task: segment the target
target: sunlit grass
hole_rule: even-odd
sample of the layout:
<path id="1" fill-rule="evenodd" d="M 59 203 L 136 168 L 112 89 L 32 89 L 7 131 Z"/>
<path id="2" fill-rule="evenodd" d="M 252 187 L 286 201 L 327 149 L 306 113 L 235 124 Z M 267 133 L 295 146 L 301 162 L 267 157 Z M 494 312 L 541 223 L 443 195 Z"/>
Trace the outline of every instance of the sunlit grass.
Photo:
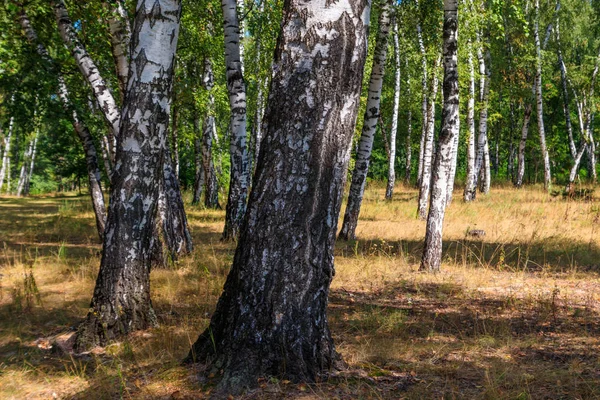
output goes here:
<path id="1" fill-rule="evenodd" d="M 398 186 L 393 201 L 383 201 L 384 187 L 377 183 L 368 188 L 357 233 L 358 241 L 336 243 L 336 274 L 331 287 L 329 322 L 338 348 L 350 370 L 316 386 L 296 385 L 276 380 L 265 381 L 253 398 L 524 398 L 600 398 L 600 302 L 600 245 L 598 236 L 600 209 L 596 198 L 577 200 L 549 196 L 537 188 L 517 191 L 507 187 L 494 188 L 490 196 L 480 196 L 474 204 L 464 204 L 458 190 L 446 216 L 443 272 L 434 276 L 417 272 L 426 224 L 416 218 L 416 189 Z M 194 253 L 166 269 L 154 269 L 151 275 L 153 304 L 161 326 L 131 335 L 127 339 L 84 357 L 72 357 L 48 350 L 53 336 L 69 332 L 85 317 L 99 266 L 100 250 L 88 197 L 80 196 L 25 198 L 0 200 L 0 398 L 84 398 L 204 398 L 211 389 L 197 371 L 179 364 L 200 332 L 207 326 L 233 259 L 233 244 L 219 241 L 225 211 L 187 206 L 195 247 Z M 466 235 L 470 229 L 485 229 L 485 237 L 474 239 Z"/>

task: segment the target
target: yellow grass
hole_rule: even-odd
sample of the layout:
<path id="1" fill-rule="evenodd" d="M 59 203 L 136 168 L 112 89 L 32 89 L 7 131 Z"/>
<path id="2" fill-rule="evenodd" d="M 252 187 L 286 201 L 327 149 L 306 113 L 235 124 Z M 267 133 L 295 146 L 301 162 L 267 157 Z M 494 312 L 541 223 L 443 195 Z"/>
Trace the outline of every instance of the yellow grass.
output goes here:
<path id="1" fill-rule="evenodd" d="M 356 242 L 336 243 L 336 273 L 330 295 L 330 321 L 337 348 L 348 364 L 348 370 L 336 373 L 328 380 L 315 385 L 294 384 L 274 379 L 262 381 L 260 390 L 246 394 L 246 398 L 395 398 L 486 398 L 491 399 L 600 398 L 600 287 L 599 198 L 571 199 L 549 196 L 536 189 L 493 188 L 492 194 L 465 205 L 457 192 L 446 218 L 443 273 L 432 275 L 417 272 L 425 225 L 416 218 L 416 190 L 398 186 L 393 201 L 383 201 L 384 186 L 370 184 L 363 207 Z M 169 269 L 152 271 L 152 297 L 161 327 L 135 334 L 88 357 L 74 358 L 48 350 L 48 339 L 73 328 L 85 316 L 98 268 L 100 251 L 88 197 L 60 196 L 25 199 L 0 198 L 0 399 L 80 398 L 85 399 L 140 398 L 207 398 L 212 387 L 198 370 L 179 365 L 189 346 L 208 323 L 233 258 L 233 245 L 219 242 L 224 213 L 188 206 L 188 214 L 196 248 L 193 254 Z M 487 235 L 479 240 L 466 236 L 469 229 L 484 229 Z"/>

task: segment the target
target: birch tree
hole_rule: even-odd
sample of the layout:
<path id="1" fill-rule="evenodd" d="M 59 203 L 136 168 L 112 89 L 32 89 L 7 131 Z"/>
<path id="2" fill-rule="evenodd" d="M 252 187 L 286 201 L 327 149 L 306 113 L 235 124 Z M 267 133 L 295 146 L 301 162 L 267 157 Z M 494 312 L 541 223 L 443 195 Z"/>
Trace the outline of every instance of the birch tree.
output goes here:
<path id="1" fill-rule="evenodd" d="M 395 70 L 394 80 L 395 84 L 394 89 L 394 105 L 392 117 L 392 123 L 390 133 L 390 149 L 388 169 L 388 177 L 385 198 L 391 200 L 393 196 L 393 192 L 396 178 L 395 171 L 396 145 L 396 138 L 398 127 L 398 119 L 400 103 L 401 75 L 401 67 L 397 19 L 394 23 L 393 35 Z M 407 156 L 408 159 L 410 163 L 410 156 Z"/>
<path id="2" fill-rule="evenodd" d="M 382 0 L 379 21 L 379 30 L 377 34 L 372 70 L 369 82 L 368 97 L 364 118 L 363 127 L 360 138 L 350 188 L 342 226 L 339 237 L 344 240 L 352 240 L 356 238 L 356 229 L 361 206 L 363 199 L 374 139 L 380 115 L 380 109 L 381 95 L 387 55 L 388 39 L 391 22 L 390 10 L 392 6 L 388 0 Z"/>
<path id="3" fill-rule="evenodd" d="M 132 37 L 130 74 L 121 127 L 118 137 L 115 169 L 113 176 L 109 216 L 103 246 L 103 255 L 89 313 L 78 329 L 75 350 L 82 351 L 100 345 L 130 332 L 157 325 L 150 297 L 149 276 L 152 259 L 152 246 L 155 216 L 159 194 L 160 175 L 164 172 L 161 160 L 165 155 L 170 112 L 171 89 L 175 54 L 179 30 L 180 2 L 176 0 L 139 0 L 136 7 L 136 15 Z"/>
<path id="4" fill-rule="evenodd" d="M 6 178 L 10 173 L 10 168 L 9 168 L 11 145 L 12 141 L 12 137 L 14 126 L 14 117 L 12 114 L 9 120 L 8 134 L 4 138 L 4 149 L 2 159 L 2 164 L 0 168 L 0 191 L 2 187 Z M 10 191 L 10 183 L 8 186 Z M 13 98 L 14 101 L 14 95 Z"/>
<path id="5" fill-rule="evenodd" d="M 417 214 L 419 218 L 425 220 L 427 216 L 427 207 L 429 203 L 429 198 L 431 179 L 432 160 L 434 149 L 435 115 L 435 102 L 439 85 L 437 71 L 440 61 L 440 57 L 436 57 L 430 81 L 430 91 L 431 95 L 428 101 L 427 118 L 427 132 L 424 143 L 422 167 L 422 177 L 419 189 L 418 206 Z"/>
<path id="6" fill-rule="evenodd" d="M 247 144 L 246 129 L 246 91 L 240 49 L 240 27 L 236 5 L 236 0 L 222 0 L 222 7 L 224 20 L 226 76 L 231 115 L 230 128 L 230 182 L 228 198 L 226 209 L 225 225 L 222 237 L 225 240 L 236 240 L 244 217 L 250 181 L 250 168 Z"/>
<path id="7" fill-rule="evenodd" d="M 80 117 L 78 112 L 71 102 L 69 91 L 66 85 L 64 78 L 55 64 L 44 45 L 39 42 L 37 34 L 33 28 L 24 8 L 21 8 L 19 16 L 19 22 L 29 43 L 35 46 L 37 53 L 49 64 L 53 66 L 58 84 L 58 94 L 65 113 L 71 115 L 71 122 L 82 146 L 86 157 L 86 165 L 88 173 L 89 190 L 95 215 L 96 226 L 101 241 L 104 235 L 106 219 L 106 210 L 102 188 L 100 170 L 98 164 L 98 157 L 95 144 L 89 130 Z"/>
<path id="8" fill-rule="evenodd" d="M 366 33 L 369 16 L 369 2 L 358 0 L 339 2 L 290 0 L 284 4 L 283 19 L 274 62 L 273 77 L 263 126 L 264 133 L 246 218 L 238 244 L 232 268 L 209 326 L 199 337 L 189 354 L 188 361 L 208 362 L 224 371 L 216 395 L 226 397 L 228 393 L 239 393 L 243 388 L 256 386 L 258 376 L 274 376 L 296 382 L 313 382 L 336 366 L 339 360 L 328 325 L 326 310 L 330 283 L 333 276 L 333 250 L 352 138 L 357 116 L 367 44 Z"/>
<path id="9" fill-rule="evenodd" d="M 539 33 L 539 0 L 535 0 L 534 38 L 536 53 L 536 64 L 535 87 L 536 105 L 538 129 L 540 138 L 540 144 L 544 165 L 544 190 L 550 190 L 551 184 L 551 171 L 549 155 L 546 143 L 543 110 L 542 83 L 542 60 L 541 47 Z"/>
<path id="10" fill-rule="evenodd" d="M 458 0 L 444 0 L 443 55 L 444 74 L 443 87 L 443 106 L 441 126 L 438 149 L 434 162 L 430 205 L 428 214 L 424 249 L 421 261 L 420 270 L 432 272 L 440 271 L 442 252 L 442 230 L 449 187 L 448 186 L 456 159 L 455 145 L 459 132 L 460 119 L 459 114 L 459 92 L 457 63 L 458 59 Z"/>
<path id="11" fill-rule="evenodd" d="M 468 45 L 468 56 L 469 78 L 469 96 L 467 106 L 467 119 L 466 117 L 468 141 L 467 150 L 467 166 L 466 183 L 463 197 L 465 202 L 475 200 L 477 185 L 477 171 L 475 167 L 476 150 L 475 145 L 475 135 L 476 137 L 474 116 L 475 114 L 475 77 L 471 42 L 469 40 Z"/>

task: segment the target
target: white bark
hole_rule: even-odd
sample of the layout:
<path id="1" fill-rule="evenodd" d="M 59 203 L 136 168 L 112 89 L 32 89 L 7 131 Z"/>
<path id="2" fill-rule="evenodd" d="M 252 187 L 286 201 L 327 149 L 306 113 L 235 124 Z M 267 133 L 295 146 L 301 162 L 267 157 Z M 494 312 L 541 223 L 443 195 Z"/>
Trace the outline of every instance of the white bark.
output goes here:
<path id="1" fill-rule="evenodd" d="M 14 116 L 11 116 L 9 122 L 8 135 L 4 139 L 4 151 L 2 159 L 2 165 L 0 169 L 0 191 L 1 191 L 4 181 L 10 174 L 9 162 L 10 158 L 10 151 L 12 139 L 12 135 L 14 127 Z M 10 184 L 8 184 L 8 191 L 10 191 Z"/>
<path id="2" fill-rule="evenodd" d="M 422 113 L 422 129 L 420 141 L 418 166 L 417 175 L 417 186 L 420 187 L 422 182 L 423 164 L 424 150 L 428 129 L 428 119 L 427 121 L 428 113 L 428 84 L 427 61 L 426 52 L 422 36 L 421 24 L 417 24 L 417 28 L 418 42 L 421 55 L 422 71 L 422 105 L 421 109 Z"/>
<path id="3" fill-rule="evenodd" d="M 542 58 L 539 34 L 539 0 L 535 0 L 534 38 L 536 50 L 536 85 L 536 104 L 538 128 L 540 139 L 540 146 L 544 163 L 544 186 L 545 190 L 550 190 L 551 184 L 551 170 L 548 150 L 546 144 L 543 111 L 542 82 Z"/>
<path id="4" fill-rule="evenodd" d="M 29 145 L 25 151 L 21 168 L 18 181 L 16 195 L 21 198 L 27 179 L 28 169 L 31 159 L 33 153 L 34 139 L 32 139 L 29 144 Z"/>
<path id="5" fill-rule="evenodd" d="M 532 104 L 527 104 L 525 108 L 524 119 L 523 121 L 521 138 L 519 146 L 517 175 L 516 179 L 515 186 L 519 188 L 522 186 L 524 177 L 525 169 L 525 156 L 526 140 L 527 140 L 530 121 L 532 110 Z"/>
<path id="6" fill-rule="evenodd" d="M 435 61 L 431 78 L 431 86 L 430 90 L 431 96 L 428 101 L 427 120 L 427 132 L 424 143 L 422 173 L 422 177 L 420 185 L 417 214 L 420 219 L 425 220 L 427 217 L 427 212 L 429 201 L 429 197 L 431 186 L 431 176 L 434 147 L 435 119 L 435 104 L 439 83 L 437 71 L 441 60 L 441 54 Z"/>
<path id="7" fill-rule="evenodd" d="M 476 196 L 477 180 L 477 171 L 475 167 L 476 150 L 475 145 L 475 135 L 476 137 L 474 116 L 475 114 L 475 77 L 471 42 L 469 41 L 468 45 L 469 49 L 468 54 L 469 76 L 469 96 L 467 106 L 467 133 L 468 137 L 467 156 L 467 166 L 466 183 L 464 193 L 464 201 L 468 202 L 474 200 Z"/>
<path id="8" fill-rule="evenodd" d="M 395 171 L 396 147 L 396 139 L 398 127 L 398 119 L 400 103 L 401 77 L 401 72 L 400 53 L 398 33 L 398 25 L 396 20 L 394 24 L 393 36 L 395 60 L 395 76 L 394 99 L 394 104 L 392 118 L 392 124 L 390 132 L 389 147 L 390 151 L 388 169 L 388 180 L 386 190 L 385 198 L 391 200 L 393 196 L 393 192 L 396 178 Z M 410 157 L 406 156 L 408 157 L 410 163 Z"/>
<path id="9" fill-rule="evenodd" d="M 436 156 L 433 171 L 431 198 L 427 221 L 425 243 L 420 269 L 424 271 L 436 272 L 440 270 L 442 251 L 442 238 L 443 224 L 447 202 L 449 185 L 456 159 L 455 145 L 458 137 L 460 120 L 459 113 L 459 93 L 457 61 L 458 61 L 457 41 L 458 27 L 458 0 L 444 0 L 443 58 L 444 72 L 443 108 L 438 150 Z"/>
<path id="10" fill-rule="evenodd" d="M 222 0 L 222 7 L 224 19 L 226 78 L 231 113 L 230 130 L 230 157 L 231 161 L 230 176 L 230 183 L 223 236 L 223 240 L 235 240 L 238 236 L 246 209 L 246 203 L 250 181 L 250 168 L 246 132 L 246 90 L 242 67 L 242 60 L 240 52 L 240 28 L 236 6 L 236 0 Z"/>
<path id="11" fill-rule="evenodd" d="M 377 34 L 372 70 L 369 82 L 368 97 L 362 130 L 355 162 L 343 223 L 339 236 L 344 240 L 353 240 L 356 236 L 356 229 L 361 206 L 363 199 L 367 175 L 369 167 L 375 133 L 380 115 L 380 109 L 381 95 L 387 55 L 388 39 L 391 22 L 390 15 L 391 4 L 389 0 L 383 0 L 381 4 L 381 10 L 379 18 L 379 30 Z"/>
<path id="12" fill-rule="evenodd" d="M 114 98 L 94 61 L 80 41 L 69 17 L 64 1 L 60 0 L 53 0 L 54 9 L 60 35 L 63 41 L 70 50 L 83 76 L 90 86 L 102 112 L 102 114 L 108 124 L 112 137 L 116 137 L 119 131 L 121 116 L 120 110 Z M 114 148 L 110 154 L 114 155 Z"/>
<path id="13" fill-rule="evenodd" d="M 72 122 L 74 129 L 78 136 L 86 156 L 86 164 L 88 172 L 88 178 L 91 198 L 95 214 L 98 233 L 101 239 L 103 238 L 106 219 L 106 208 L 102 191 L 100 171 L 98 165 L 98 158 L 96 149 L 91 135 L 88 129 L 80 118 L 76 110 L 71 104 L 68 89 L 61 73 L 57 71 L 57 78 L 59 91 L 58 94 L 65 112 L 71 114 Z M 21 26 L 27 39 L 32 45 L 36 46 L 36 50 L 40 56 L 50 64 L 53 65 L 54 61 L 49 55 L 48 51 L 38 40 L 37 34 L 31 25 L 30 21 L 24 9 L 21 9 L 19 20 Z"/>

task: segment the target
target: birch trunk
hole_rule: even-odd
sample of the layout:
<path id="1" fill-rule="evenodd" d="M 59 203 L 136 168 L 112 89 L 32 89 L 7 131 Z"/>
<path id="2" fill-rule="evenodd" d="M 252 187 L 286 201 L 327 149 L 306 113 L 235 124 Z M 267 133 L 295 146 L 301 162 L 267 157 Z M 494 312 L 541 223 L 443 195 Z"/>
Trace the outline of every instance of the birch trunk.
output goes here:
<path id="1" fill-rule="evenodd" d="M 386 190 L 385 198 L 391 200 L 393 196 L 393 192 L 396 178 L 395 171 L 396 147 L 396 139 L 398 127 L 398 120 L 400 101 L 401 80 L 399 39 L 398 38 L 398 29 L 397 22 L 394 22 L 393 41 L 394 39 L 395 68 L 394 109 L 393 107 L 392 124 L 390 134 L 389 145 L 390 149 L 388 171 L 388 180 Z"/>
<path id="2" fill-rule="evenodd" d="M 463 197 L 465 202 L 469 202 L 475 200 L 476 196 L 477 182 L 477 172 L 475 162 L 476 157 L 475 136 L 475 122 L 474 118 L 475 112 L 475 77 L 471 42 L 469 41 L 468 45 L 469 49 L 468 54 L 469 78 L 469 97 L 467 105 L 467 133 L 468 137 L 467 158 L 467 164 L 466 183 Z"/>
<path id="3" fill-rule="evenodd" d="M 31 154 L 30 163 L 24 186 L 23 193 L 24 196 L 28 196 L 30 192 L 30 188 L 31 178 L 33 174 L 35 164 L 35 160 L 37 149 L 37 145 L 39 134 L 39 128 L 37 128 L 35 136 L 33 142 L 33 146 Z"/>
<path id="4" fill-rule="evenodd" d="M 250 167 L 248 153 L 246 131 L 246 92 L 242 66 L 243 66 L 240 50 L 240 28 L 236 6 L 236 0 L 222 0 L 222 7 L 224 18 L 225 50 L 226 76 L 231 113 L 230 132 L 230 156 L 231 160 L 230 177 L 230 185 L 226 210 L 225 225 L 222 237 L 223 240 L 237 240 L 246 209 L 246 204 L 250 181 Z"/>
<path id="5" fill-rule="evenodd" d="M 439 87 L 437 71 L 441 57 L 437 57 L 433 69 L 431 77 L 431 96 L 428 101 L 427 122 L 427 134 L 425 139 L 423 155 L 422 178 L 420 186 L 417 213 L 418 217 L 424 221 L 427 217 L 427 210 L 429 202 L 429 196 L 431 185 L 431 176 L 432 162 L 434 150 L 435 113 L 435 103 L 437 95 L 438 85 Z"/>
<path id="6" fill-rule="evenodd" d="M 419 156 L 417 176 L 417 186 L 420 187 L 422 180 L 423 166 L 424 150 L 426 139 L 428 132 L 428 122 L 427 118 L 428 114 L 428 84 L 427 61 L 426 52 L 422 36 L 421 24 L 417 24 L 417 29 L 418 41 L 421 54 L 422 70 L 422 105 L 421 109 L 422 113 L 422 128 L 419 151 Z"/>
<path id="7" fill-rule="evenodd" d="M 220 209 L 218 194 L 218 181 L 213 160 L 212 144 L 214 136 L 216 138 L 216 126 L 214 114 L 214 97 L 212 93 L 214 85 L 214 78 L 211 61 L 207 58 L 205 61 L 205 67 L 203 81 L 205 89 L 210 93 L 209 98 L 208 107 L 209 111 L 204 120 L 203 126 L 202 143 L 201 152 L 202 150 L 202 164 L 205 188 L 205 207 L 212 209 Z"/>
<path id="8" fill-rule="evenodd" d="M 193 126 L 194 128 L 194 144 L 195 166 L 195 177 L 193 191 L 193 196 L 192 205 L 197 205 L 199 204 L 204 187 L 204 179 L 205 181 L 202 159 L 202 137 L 200 133 L 200 118 L 196 109 L 194 112 Z"/>
<path id="9" fill-rule="evenodd" d="M 516 181 L 515 186 L 518 188 L 522 187 L 524 177 L 525 169 L 525 156 L 526 140 L 527 140 L 530 121 L 532 110 L 532 104 L 527 104 L 525 108 L 524 118 L 523 122 L 521 138 L 519 146 L 518 161 L 518 167 Z"/>
<path id="10" fill-rule="evenodd" d="M 60 35 L 63 41 L 70 50 L 83 76 L 90 86 L 102 112 L 102 114 L 109 126 L 110 133 L 114 137 L 118 134 L 121 118 L 121 114 L 116 102 L 109 89 L 98 68 L 79 39 L 73 27 L 63 0 L 52 0 Z"/>
<path id="11" fill-rule="evenodd" d="M 18 181 L 16 195 L 20 198 L 23 194 L 23 190 L 25 186 L 27 177 L 27 169 L 29 165 L 33 151 L 33 146 L 34 140 L 32 139 L 29 144 L 29 145 L 25 151 L 21 168 Z"/>
<path id="12" fill-rule="evenodd" d="M 438 150 L 436 155 L 433 173 L 430 207 L 427 219 L 426 234 L 423 255 L 421 261 L 420 270 L 437 273 L 440 269 L 442 254 L 442 238 L 443 224 L 448 195 L 449 184 L 456 158 L 455 146 L 459 133 L 460 118 L 459 113 L 459 92 L 457 63 L 458 57 L 457 49 L 458 45 L 457 37 L 458 19 L 458 0 L 444 0 L 443 54 L 444 70 L 443 95 L 443 108 Z"/>
<path id="13" fill-rule="evenodd" d="M 8 134 L 4 139 L 4 151 L 2 159 L 2 165 L 0 169 L 0 192 L 6 178 L 10 173 L 9 163 L 10 155 L 10 151 L 12 139 L 12 135 L 14 127 L 14 116 L 10 116 Z"/>
<path id="14" fill-rule="evenodd" d="M 406 160 L 405 175 L 405 179 L 406 185 L 410 183 L 411 178 L 412 148 L 412 112 L 409 108 L 407 118 L 407 125 L 406 148 Z M 410 84 L 410 82 L 407 83 Z M 410 96 L 407 97 L 410 98 Z"/>
<path id="15" fill-rule="evenodd" d="M 119 86 L 120 100 L 122 105 L 127 87 L 127 82 L 129 71 L 129 50 L 131 34 L 131 29 L 128 15 L 124 4 L 122 0 L 110 0 L 104 3 L 109 10 L 108 24 L 109 28 L 112 54 Z"/>
<path id="16" fill-rule="evenodd" d="M 258 384 L 258 377 L 273 376 L 295 382 L 313 382 L 337 366 L 339 356 L 335 350 L 327 319 L 328 290 L 334 273 L 333 258 L 336 227 L 343 195 L 343 189 L 360 99 L 360 93 L 367 43 L 366 38 L 369 10 L 367 1 L 353 0 L 340 2 L 288 0 L 284 5 L 282 26 L 275 55 L 274 71 L 264 124 L 264 136 L 247 213 L 231 270 L 209 326 L 200 336 L 189 354 L 188 361 L 209 361 L 224 372 L 215 396 L 224 398 Z"/>
<path id="17" fill-rule="evenodd" d="M 390 15 L 391 6 L 389 0 L 382 0 L 379 20 L 379 29 L 376 40 L 373 63 L 369 84 L 368 97 L 361 136 L 359 142 L 349 193 L 342 226 L 339 236 L 342 240 L 354 240 L 356 236 L 356 228 L 363 198 L 373 145 L 374 138 L 380 114 L 380 102 L 387 55 L 388 39 L 391 22 Z"/>
<path id="18" fill-rule="evenodd" d="M 540 146 L 544 163 L 544 189 L 549 191 L 551 187 L 551 173 L 549 155 L 546 144 L 543 113 L 542 80 L 542 61 L 541 48 L 539 34 L 539 0 L 535 0 L 534 38 L 536 50 L 536 74 L 535 78 L 536 82 L 536 104 L 538 128 L 540 139 Z"/>
<path id="19" fill-rule="evenodd" d="M 161 176 L 167 163 L 167 134 L 169 125 L 171 90 L 175 54 L 179 30 L 180 2 L 171 0 L 139 0 L 137 4 L 134 33 L 132 40 L 132 55 L 131 70 L 117 149 L 109 216 L 103 246 L 103 255 L 89 313 L 77 332 L 75 351 L 82 351 L 107 342 L 130 332 L 157 325 L 150 297 L 149 276 L 152 258 L 154 224 Z"/>
<path id="20" fill-rule="evenodd" d="M 555 33 L 556 34 L 557 48 L 557 53 L 558 61 L 561 77 L 561 86 L 563 98 L 563 109 L 565 117 L 565 123 L 567 131 L 569 144 L 570 154 L 574 161 L 577 158 L 578 154 L 574 140 L 572 125 L 569 108 L 569 98 L 567 86 L 567 73 L 562 54 L 560 42 L 560 29 L 558 17 L 557 17 Z"/>
<path id="21" fill-rule="evenodd" d="M 98 233 L 101 240 L 103 239 L 106 220 L 106 210 L 101 183 L 101 176 L 98 164 L 98 157 L 95 145 L 88 129 L 80 118 L 76 110 L 71 103 L 67 86 L 61 73 L 56 71 L 59 91 L 58 94 L 64 109 L 67 114 L 71 114 L 73 127 L 78 136 L 83 148 L 86 158 L 86 165 L 88 173 L 89 189 L 95 216 Z M 35 46 L 38 54 L 51 65 L 54 65 L 54 61 L 49 55 L 47 50 L 38 40 L 37 34 L 31 25 L 30 21 L 24 9 L 20 10 L 19 21 L 22 28 L 28 41 Z"/>

